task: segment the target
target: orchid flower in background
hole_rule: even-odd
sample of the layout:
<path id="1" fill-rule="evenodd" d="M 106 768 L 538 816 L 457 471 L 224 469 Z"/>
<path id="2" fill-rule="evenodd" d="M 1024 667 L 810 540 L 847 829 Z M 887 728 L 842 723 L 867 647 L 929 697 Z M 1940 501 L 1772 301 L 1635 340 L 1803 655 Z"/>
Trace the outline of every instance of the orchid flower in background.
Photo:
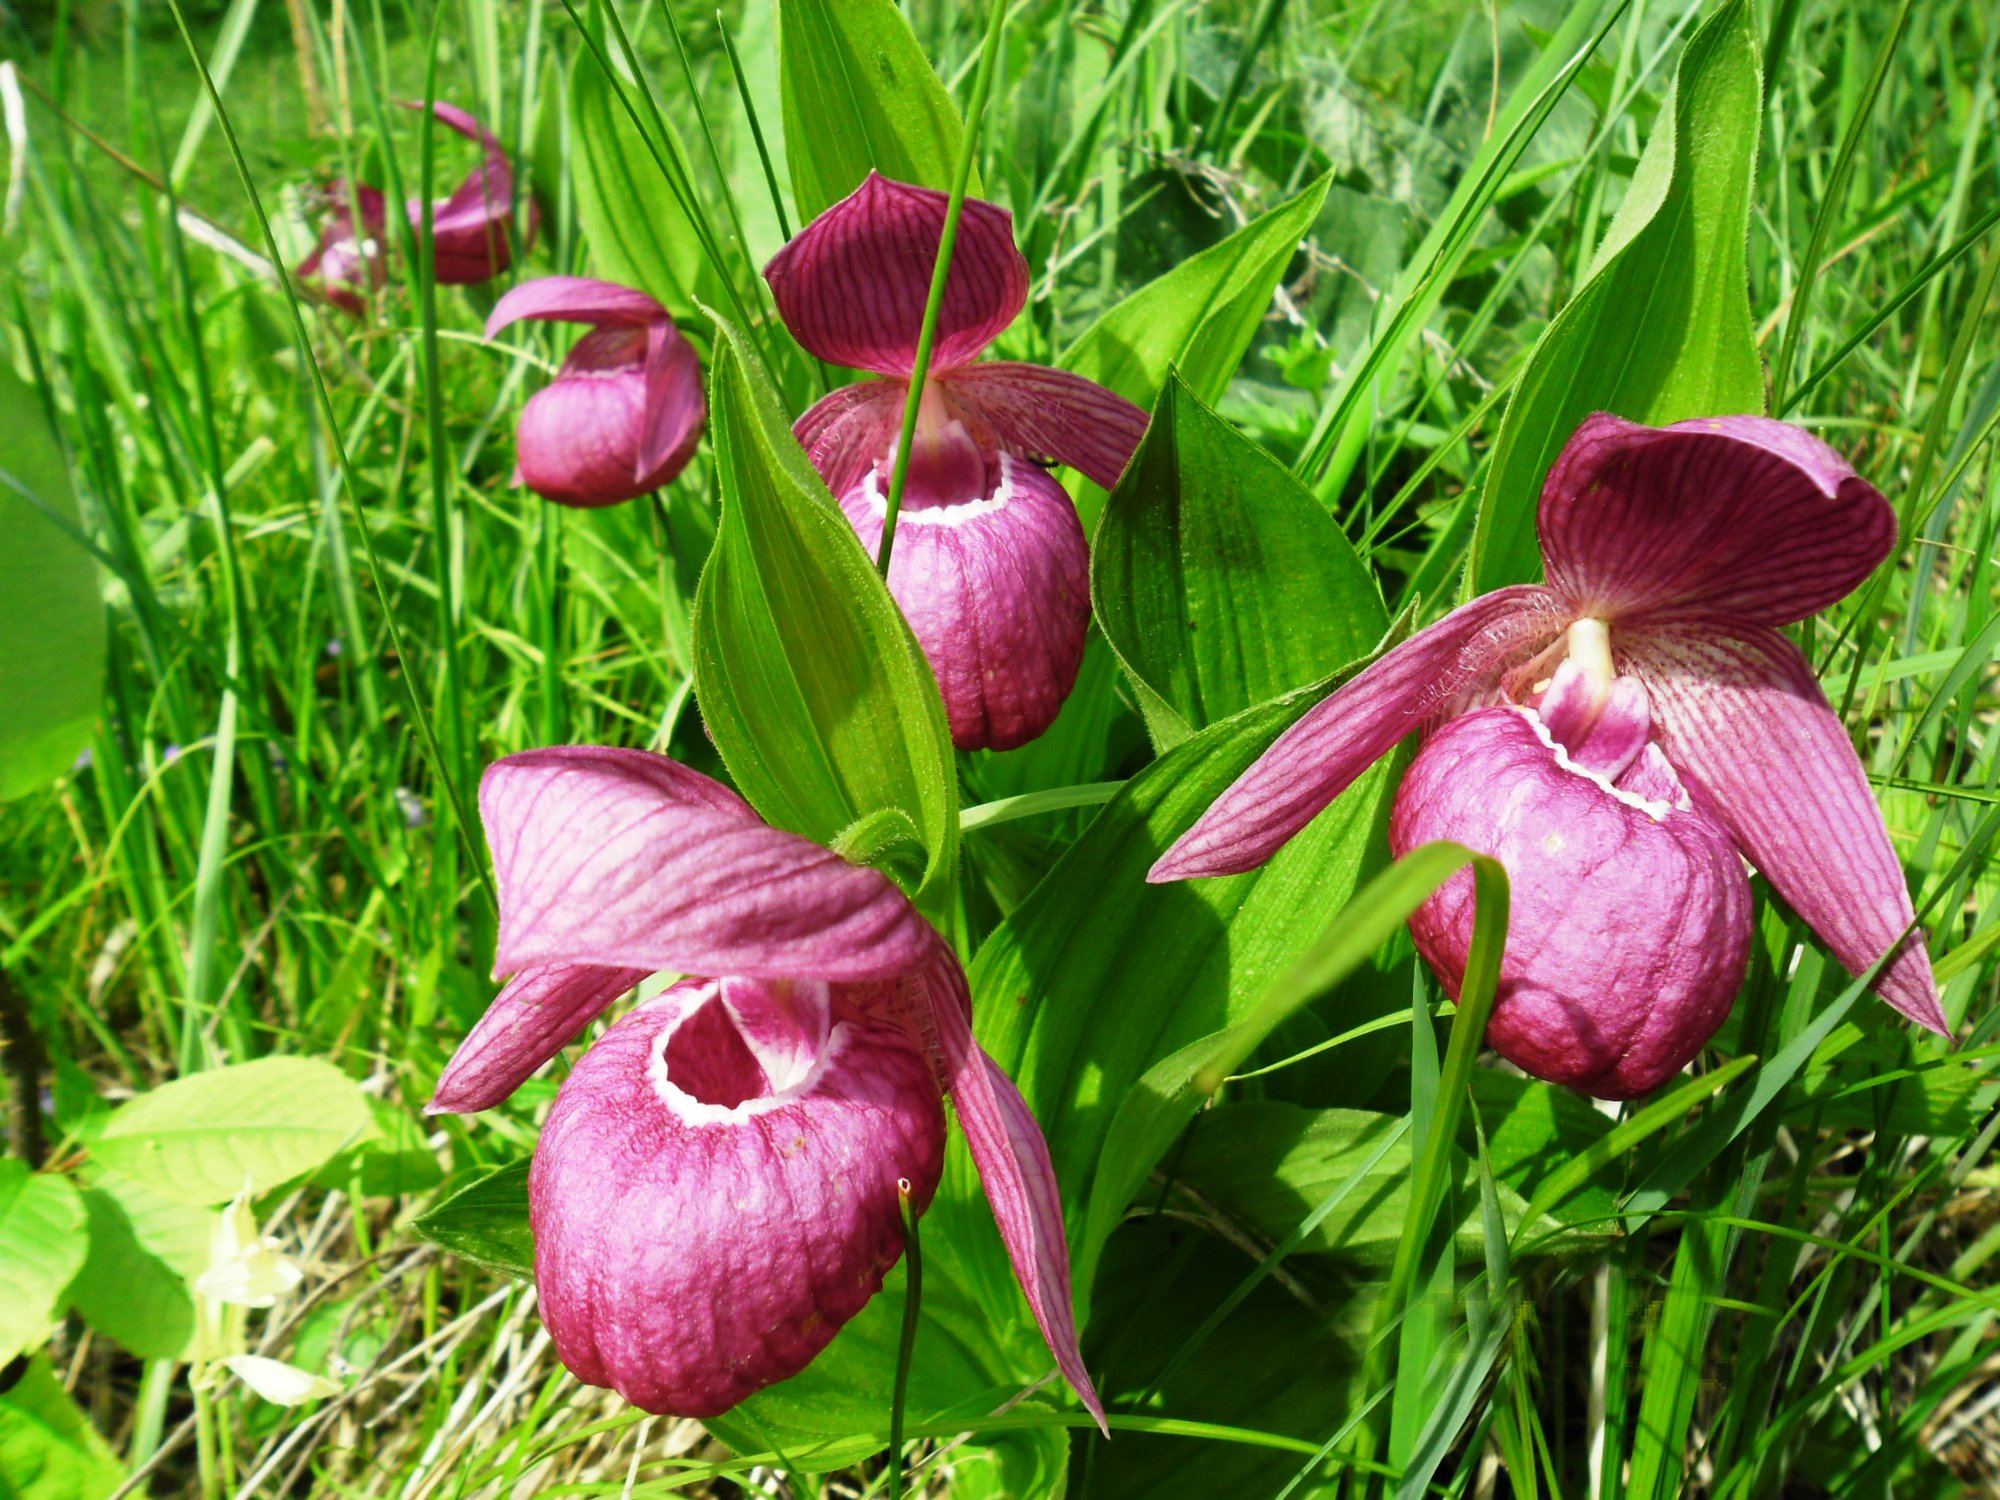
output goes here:
<path id="1" fill-rule="evenodd" d="M 949 1092 L 1024 1293 L 1061 1370 L 1100 1422 L 1103 1413 L 1078 1351 L 1061 1208 L 1047 1146 L 1024 1100 L 970 1034 L 968 985 L 956 955 L 887 877 L 765 823 L 730 790 L 670 760 L 646 752 L 587 746 L 527 751 L 490 766 L 479 793 L 501 901 L 497 971 L 514 975 L 446 1068 L 430 1110 L 463 1113 L 497 1105 L 619 997 L 655 971 L 691 975 L 615 1023 L 565 1079 L 534 1156 L 529 1185 L 539 1304 L 563 1362 L 579 1377 L 657 1413 L 711 1416 L 803 1368 L 873 1296 L 902 1251 L 901 1191 L 922 1211 L 940 1179 Z"/>
<path id="2" fill-rule="evenodd" d="M 1529 1073 L 1612 1098 L 1642 1094 L 1679 1070 L 1713 1036 L 1742 981 L 1751 909 L 1731 848 L 1753 863 L 1850 972 L 1861 973 L 1894 950 L 1873 988 L 1908 1019 L 1949 1035 L 1930 964 L 1904 878 L 1857 754 L 1803 655 L 1780 631 L 1854 590 L 1892 550 L 1897 526 L 1888 502 L 1829 447 L 1798 428 L 1754 416 L 1701 419 L 1654 430 L 1600 413 L 1581 424 L 1549 472 L 1537 518 L 1549 584 L 1504 588 L 1477 598 L 1390 651 L 1297 721 L 1155 864 L 1152 881 L 1239 872 L 1260 865 L 1411 730 L 1438 725 L 1400 787 L 1392 817 L 1392 849 L 1445 837 L 1498 856 L 1511 877 L 1513 912 L 1489 1041 Z M 1469 875 L 1457 875 L 1412 918 L 1416 944 L 1454 996 L 1462 982 L 1472 916 Z"/>
<path id="3" fill-rule="evenodd" d="M 920 409 L 887 582 L 938 677 L 954 742 L 960 748 L 1012 748 L 1035 738 L 1052 722 L 1076 680 L 1090 617 L 1087 541 L 1070 499 L 1036 459 L 1073 466 L 1107 489 L 1115 484 L 1147 427 L 1143 410 L 1082 376 L 1029 363 L 974 360 L 1021 313 L 1028 291 L 1028 265 L 1013 241 L 1010 213 L 992 204 L 965 200 Z M 765 269 L 781 317 L 803 348 L 824 360 L 878 375 L 835 391 L 804 413 L 793 429 L 872 557 L 879 549 L 907 394 L 948 204 L 946 193 L 890 181 L 873 172 L 852 195 L 829 208 L 789 242 Z"/>
<path id="4" fill-rule="evenodd" d="M 557 276 L 522 283 L 500 299 L 486 323 L 486 338 L 522 319 L 583 323 L 593 328 L 574 345 L 553 382 L 528 399 L 516 433 L 519 480 L 550 501 L 591 508 L 633 499 L 669 482 L 685 467 L 698 442 L 706 411 L 698 356 L 659 302 L 643 292 L 595 279 Z"/>
<path id="5" fill-rule="evenodd" d="M 437 120 L 483 147 L 484 160 L 449 197 L 432 205 L 435 280 L 441 285 L 481 284 L 504 272 L 513 261 L 514 172 L 499 141 L 468 112 L 440 100 L 431 107 Z M 331 302 L 354 314 L 362 311 L 361 292 L 381 286 L 386 276 L 383 241 L 387 220 L 387 200 L 377 188 L 334 181 L 325 190 L 329 214 L 314 250 L 296 270 L 300 280 L 316 281 Z M 525 206 L 522 243 L 532 242 L 538 218 L 532 199 Z M 425 204 L 414 198 L 404 206 L 410 225 L 420 230 Z M 422 109 L 420 102 L 401 101 L 406 108 Z"/>

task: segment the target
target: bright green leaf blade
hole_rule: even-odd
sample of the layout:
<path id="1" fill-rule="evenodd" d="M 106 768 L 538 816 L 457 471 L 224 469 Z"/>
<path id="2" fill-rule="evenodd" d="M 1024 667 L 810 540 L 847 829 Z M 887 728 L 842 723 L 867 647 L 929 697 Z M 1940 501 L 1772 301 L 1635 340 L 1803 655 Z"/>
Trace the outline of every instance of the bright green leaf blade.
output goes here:
<path id="1" fill-rule="evenodd" d="M 1239 367 L 1283 275 L 1324 202 L 1332 178 L 1323 176 L 1300 193 L 1127 297 L 1106 311 L 1062 356 L 1061 366 L 1094 380 L 1148 409 L 1162 392 L 1170 369 L 1178 372 L 1199 401 L 1217 402 Z"/>
<path id="2" fill-rule="evenodd" d="M 142 1183 L 168 1199 L 190 1205 L 222 1204 L 246 1190 L 261 1193 L 313 1169 L 374 1128 L 367 1102 L 355 1084 L 330 1063 L 306 1058 L 268 1058 L 189 1076 L 160 1087 L 117 1110 L 90 1144 L 95 1162 Z"/>
<path id="3" fill-rule="evenodd" d="M 770 823 L 830 845 L 861 820 L 889 809 L 902 813 L 923 842 L 920 890 L 943 891 L 957 856 L 957 783 L 949 735 L 935 678 L 887 589 L 795 439 L 766 374 L 734 325 L 718 317 L 711 387 L 711 431 L 723 498 L 716 542 L 700 581 L 693 616 L 696 694 L 717 748 L 743 794 Z"/>
<path id="4" fill-rule="evenodd" d="M 1699 416 L 1763 411 L 1764 387 L 1748 299 L 1746 255 L 1750 193 L 1762 120 L 1758 45 L 1747 0 L 1731 0 L 1689 40 L 1671 93 L 1586 282 L 1538 341 L 1501 425 L 1474 536 L 1467 586 L 1476 593 L 1540 576 L 1535 520 L 1541 485 L 1556 454 L 1586 415 L 1603 410 L 1653 426 Z"/>
<path id="5" fill-rule="evenodd" d="M 94 562 L 79 540 L 64 529 L 76 526 L 77 510 L 62 452 L 47 423 L 38 393 L 0 359 L 0 428 L 8 435 L 0 451 L 0 704 L 0 802 L 34 791 L 71 766 L 87 742 L 98 711 L 105 656 L 105 625 Z"/>
<path id="6" fill-rule="evenodd" d="M 38 1346 L 58 1313 L 61 1295 L 84 1262 L 88 1241 L 84 1208 L 73 1186 L 64 1178 L 33 1173 L 22 1160 L 0 1157 L 0 1365 Z"/>
<path id="7" fill-rule="evenodd" d="M 108 1192 L 87 1188 L 82 1196 L 88 1219 L 89 1246 L 86 1261 L 67 1291 L 69 1303 L 92 1328 L 134 1354 L 150 1359 L 179 1359 L 186 1353 L 195 1331 L 193 1299 L 187 1284 L 175 1270 L 142 1244 L 122 1204 Z"/>
<path id="8" fill-rule="evenodd" d="M 516 1278 L 532 1279 L 534 1270 L 533 1237 L 530 1225 L 527 1185 L 530 1162 L 520 1161 L 493 1170 L 459 1188 L 411 1223 L 416 1233 L 460 1257 Z"/>
<path id="9" fill-rule="evenodd" d="M 1068 1215 L 1073 1253 L 1082 1246 L 1083 1214 L 1113 1111 L 1157 1062 L 1244 1015 L 1322 931 L 1327 917 L 1383 857 L 1390 766 L 1372 771 L 1258 872 L 1218 879 L 1149 886 L 1144 873 L 1173 839 L 1291 723 L 1330 689 L 1325 684 L 1246 712 L 1197 735 L 1135 776 L 980 951 L 972 969 L 975 1026 L 981 1043 L 1016 1080 L 1047 1136 Z M 934 1217 L 950 1223 L 940 1239 L 950 1253 L 971 1256 L 990 1246 L 965 1273 L 995 1313 L 1021 1307 L 996 1239 L 961 1148 L 956 1147 Z M 1088 1296 L 1092 1257 L 1074 1253 L 1080 1303 Z"/>
<path id="10" fill-rule="evenodd" d="M 1098 618 L 1131 677 L 1172 710 L 1185 729 L 1199 729 L 1319 679 L 1372 649 L 1387 621 L 1376 583 L 1330 516 L 1286 468 L 1207 409 L 1176 373 L 1162 392 L 1143 442 L 1110 500 L 1092 548 L 1092 594 Z"/>
<path id="11" fill-rule="evenodd" d="M 948 191 L 962 130 L 957 110 L 893 0 L 778 0 L 779 67 L 785 152 L 798 212 L 807 221 L 855 190 L 873 169 L 894 180 Z M 968 191 L 975 197 L 982 195 L 976 167 Z"/>
<path id="12" fill-rule="evenodd" d="M 126 1476 L 115 1456 L 65 1390 L 45 1358 L 31 1360 L 17 1384 L 0 1396 L 0 1494 L 11 1500 L 104 1500 L 118 1489 Z"/>
<path id="13" fill-rule="evenodd" d="M 706 289 L 707 260 L 698 237 L 621 96 L 637 101 L 637 84 L 609 77 L 594 51 L 581 48 L 573 65 L 570 86 L 571 163 L 579 218 L 596 272 L 606 279 L 646 290 L 680 317 L 692 312 L 695 297 Z M 678 140 L 652 143 L 672 160 L 687 161 Z"/>

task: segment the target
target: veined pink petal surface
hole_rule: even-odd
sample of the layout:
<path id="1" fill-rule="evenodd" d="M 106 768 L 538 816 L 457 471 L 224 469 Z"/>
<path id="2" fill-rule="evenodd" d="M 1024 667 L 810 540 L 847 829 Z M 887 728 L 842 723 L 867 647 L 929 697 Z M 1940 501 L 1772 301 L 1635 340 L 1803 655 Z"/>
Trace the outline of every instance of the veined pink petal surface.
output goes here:
<path id="1" fill-rule="evenodd" d="M 1538 522 L 1550 586 L 1584 614 L 1616 619 L 1657 611 L 1714 610 L 1777 626 L 1802 619 L 1850 593 L 1888 555 L 1897 533 L 1893 509 L 1831 448 L 1797 427 L 1756 416 L 1717 417 L 1652 429 L 1599 413 L 1581 424 L 1552 467 L 1544 487 Z"/>
<path id="2" fill-rule="evenodd" d="M 501 297 L 486 321 L 484 336 L 490 340 L 509 325 L 522 320 L 561 321 L 604 326 L 644 327 L 668 317 L 666 310 L 655 298 L 640 290 L 592 278 L 568 276 L 545 276 L 521 283 Z"/>
<path id="3" fill-rule="evenodd" d="M 833 495 L 844 495 L 888 456 L 899 435 L 909 384 L 902 379 L 862 380 L 837 389 L 813 405 L 794 423 L 794 434 Z"/>
<path id="4" fill-rule="evenodd" d="M 1509 874 L 1511 913 L 1498 994 L 1486 1040 L 1531 1075 L 1606 1098 L 1631 1098 L 1655 1089 L 1694 1058 L 1724 1020 L 1743 981 L 1752 903 L 1739 858 L 1724 829 L 1692 805 L 1655 747 L 1618 786 L 1575 769 L 1529 710 L 1486 707 L 1453 719 L 1430 736 L 1399 789 L 1391 821 L 1391 849 L 1399 857 L 1426 841 L 1451 840 L 1498 859 Z M 1470 871 L 1460 871 L 1421 906 L 1409 923 L 1418 948 L 1455 999 L 1463 982 L 1477 908 Z"/>
<path id="5" fill-rule="evenodd" d="M 935 935 L 886 875 L 853 865 L 808 840 L 768 827 L 726 788 L 668 759 L 641 751 L 581 746 L 528 751 L 496 761 L 481 780 L 480 808 L 493 856 L 500 903 L 499 974 L 555 962 L 771 978 L 881 979 L 912 969 L 932 951 Z"/>
<path id="6" fill-rule="evenodd" d="M 911 373 L 948 205 L 946 193 L 891 181 L 873 172 L 855 192 L 826 210 L 789 241 L 764 269 L 781 317 L 801 345 L 818 357 L 848 367 L 903 377 Z M 995 205 L 968 198 L 963 205 L 932 356 L 932 373 L 944 373 L 972 359 L 1018 316 L 1028 293 L 1028 267 L 1013 240 L 1011 214 Z"/>
<path id="7" fill-rule="evenodd" d="M 1798 649 L 1775 630 L 1736 620 L 1692 616 L 1659 624 L 1623 643 L 1628 669 L 1647 683 L 1659 742 L 1690 787 L 1704 798 L 1745 854 L 1850 972 L 1860 974 L 1892 949 L 1914 918 L 1911 897 L 1877 804 L 1847 733 Z M 1950 1035 L 1921 932 L 1905 943 L 1874 984 L 1878 994 L 1902 1014 L 1933 1031 Z"/>
<path id="8" fill-rule="evenodd" d="M 1010 1078 L 974 1041 L 969 1022 L 969 996 L 963 971 L 954 956 L 940 944 L 938 957 L 915 982 L 922 987 L 930 1034 L 941 1048 L 951 1097 L 1023 1293 L 1062 1374 L 1108 1436 L 1103 1406 L 1083 1361 L 1074 1316 L 1068 1252 L 1057 1179 L 1040 1126 Z"/>
<path id="9" fill-rule="evenodd" d="M 755 1391 L 802 1370 L 874 1295 L 903 1249 L 898 1181 L 906 1181 L 918 1211 L 929 1205 L 942 1168 L 945 1120 L 927 1060 L 901 1029 L 840 1011 L 825 987 L 733 979 L 684 982 L 626 1017 L 587 1052 L 565 1082 L 537 1147 L 529 1184 L 540 1310 L 565 1365 L 586 1383 L 609 1387 L 652 1413 L 716 1416 Z"/>
<path id="10" fill-rule="evenodd" d="M 1503 670 L 1546 646 L 1569 622 L 1569 615 L 1546 589 L 1517 585 L 1476 598 L 1388 652 L 1299 719 L 1166 852 L 1147 874 L 1150 882 L 1243 872 L 1261 865 L 1399 741 L 1493 687 Z"/>
<path id="11" fill-rule="evenodd" d="M 608 968 L 585 964 L 555 964 L 524 969 L 511 979 L 452 1056 L 426 1109 L 430 1113 L 471 1113 L 495 1107 L 580 1034 L 604 1010 L 647 977 L 647 970 Z"/>
<path id="12" fill-rule="evenodd" d="M 887 582 L 937 676 L 956 747 L 1009 749 L 1036 738 L 1052 723 L 1075 682 L 1086 640 L 1090 613 L 1088 547 L 1073 505 L 1052 478 L 1033 464 L 1003 453 L 998 460 L 1000 479 L 990 498 L 943 505 L 926 504 L 914 485 L 901 513 Z M 878 551 L 886 512 L 882 472 L 873 470 L 840 504 L 870 556 Z"/>
<path id="13" fill-rule="evenodd" d="M 1027 457 L 1049 460 L 1078 469 L 1105 489 L 1113 488 L 1143 437 L 1149 420 L 1145 410 L 1080 375 L 1029 363 L 990 361 L 963 367 L 940 378 L 950 403 L 969 417 L 976 433 L 983 428 L 999 445 Z"/>
<path id="14" fill-rule="evenodd" d="M 662 320 L 649 327 L 644 381 L 645 415 L 640 427 L 634 481 L 651 490 L 671 480 L 685 467 L 697 444 L 707 414 L 699 359 L 692 346 L 669 321 Z"/>
<path id="15" fill-rule="evenodd" d="M 510 267 L 516 247 L 514 242 L 512 169 L 503 156 L 490 156 L 450 197 L 432 209 L 433 263 L 437 283 L 448 285 L 478 284 L 493 278 Z M 531 201 L 525 205 L 520 235 L 522 249 L 532 240 L 538 216 Z M 421 199 L 407 205 L 412 225 L 421 229 L 423 210 Z"/>

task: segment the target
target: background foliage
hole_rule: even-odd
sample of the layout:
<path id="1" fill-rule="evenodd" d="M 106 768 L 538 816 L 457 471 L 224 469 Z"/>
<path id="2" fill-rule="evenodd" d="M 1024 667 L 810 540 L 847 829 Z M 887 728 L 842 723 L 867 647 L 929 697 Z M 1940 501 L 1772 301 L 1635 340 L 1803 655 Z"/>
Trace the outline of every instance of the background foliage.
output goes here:
<path id="1" fill-rule="evenodd" d="M 738 783 L 773 820 L 868 851 L 920 895 L 971 958 L 980 1034 L 1037 1107 L 1064 1182 L 1089 1357 L 1114 1416 L 1109 1444 L 1057 1392 L 961 1153 L 925 1223 L 926 1279 L 909 1410 L 915 1483 L 952 1495 L 1325 1494 L 1348 1482 L 1406 1494 L 1948 1494 L 1995 1481 L 1994 910 L 1996 268 L 1995 15 L 1975 0 L 1331 4 L 1303 0 L 1027 0 L 1011 7 L 974 190 L 1012 208 L 1035 290 L 996 352 L 1075 368 L 1156 411 L 1153 433 L 1117 494 L 1072 483 L 1093 542 L 1098 633 L 1058 725 L 1022 751 L 954 756 L 902 626 L 781 426 L 831 379 L 777 325 L 756 268 L 869 167 L 945 185 L 984 19 L 950 0 L 592 4 L 539 0 L 81 1 L 0 8 L 10 141 L 0 308 L 0 990 L 17 1116 L 0 1197 L 0 1490 L 41 1500 L 113 1494 L 879 1493 L 902 1274 L 811 1370 L 710 1425 L 651 1420 L 574 1383 L 553 1359 L 525 1282 L 522 1168 L 555 1077 L 474 1121 L 420 1114 L 446 1056 L 489 999 L 494 915 L 465 796 L 491 756 L 564 740 L 650 745 Z M 1898 504 L 1904 543 L 1876 583 L 1801 637 L 1856 736 L 1931 929 L 1957 1051 L 1896 1025 L 1763 896 L 1750 985 L 1703 1067 L 1656 1099 L 1615 1113 L 1486 1065 L 1399 930 L 1446 863 L 1384 866 L 1385 767 L 1260 873 L 1192 886 L 1144 887 L 1140 874 L 1211 795 L 1410 612 L 1535 571 L 1531 506 L 1548 458 L 1580 414 L 1607 405 L 1637 419 L 1763 409 L 1822 431 Z M 568 514 L 510 487 L 512 419 L 567 345 L 564 329 L 479 338 L 498 285 L 457 290 L 400 275 L 363 321 L 287 296 L 269 261 L 302 258 L 330 175 L 444 195 L 472 157 L 386 102 L 432 92 L 475 109 L 512 149 L 543 222 L 522 274 L 593 271 L 649 287 L 681 316 L 713 376 L 711 441 L 656 501 Z M 280 1358 L 317 1384 L 267 1401 L 230 1357 Z M 281 1257 L 303 1277 L 245 1309 L 217 1273 L 264 1285 Z"/>

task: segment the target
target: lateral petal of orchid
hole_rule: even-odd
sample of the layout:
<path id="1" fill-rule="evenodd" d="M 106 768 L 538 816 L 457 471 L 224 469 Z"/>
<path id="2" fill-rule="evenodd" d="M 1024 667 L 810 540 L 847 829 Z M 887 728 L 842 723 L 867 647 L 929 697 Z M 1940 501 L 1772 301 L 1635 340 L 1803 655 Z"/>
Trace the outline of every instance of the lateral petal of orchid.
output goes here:
<path id="1" fill-rule="evenodd" d="M 479 284 L 505 271 L 512 262 L 515 247 L 512 221 L 513 174 L 504 156 L 492 155 L 446 200 L 431 211 L 435 274 L 438 284 L 458 285 Z M 532 201 L 526 205 L 521 236 L 522 249 L 532 240 L 538 218 Z M 413 200 L 406 206 L 413 226 L 422 227 L 422 200 Z"/>
<path id="2" fill-rule="evenodd" d="M 593 278 L 566 276 L 548 276 L 521 283 L 501 297 L 486 322 L 484 336 L 490 340 L 511 323 L 524 320 L 561 321 L 594 325 L 644 327 L 669 316 L 661 303 L 642 291 Z"/>
<path id="3" fill-rule="evenodd" d="M 1826 444 L 1795 426 L 1754 416 L 1717 417 L 1650 429 L 1601 412 L 1583 421 L 1552 467 L 1543 490 L 1538 522 L 1550 586 L 1584 614 L 1616 618 L 1659 609 L 1719 611 L 1774 626 L 1795 622 L 1847 595 L 1888 555 L 1897 534 L 1894 512 L 1882 495 Z"/>
<path id="4" fill-rule="evenodd" d="M 706 411 L 700 362 L 694 349 L 669 320 L 654 322 L 649 331 L 645 383 L 645 413 L 634 478 L 654 488 L 667 482 L 679 473 L 692 455 L 704 423 Z"/>
<path id="5" fill-rule="evenodd" d="M 573 1040 L 603 1011 L 647 976 L 648 970 L 557 963 L 523 969 L 504 988 L 453 1055 L 440 1079 L 426 1113 L 471 1113 L 495 1107 Z"/>
<path id="6" fill-rule="evenodd" d="M 813 405 L 794 424 L 794 434 L 835 497 L 844 494 L 856 486 L 870 469 L 886 461 L 898 438 L 908 387 L 907 381 L 891 377 L 859 381 L 837 389 Z"/>
<path id="7" fill-rule="evenodd" d="M 1503 669 L 1550 642 L 1569 622 L 1569 616 L 1545 588 L 1514 585 L 1474 599 L 1385 654 L 1298 720 L 1168 849 L 1147 874 L 1150 883 L 1243 872 L 1261 865 L 1405 736 L 1494 688 Z"/>
<path id="8" fill-rule="evenodd" d="M 766 978 L 879 979 L 910 970 L 929 954 L 936 937 L 888 877 L 854 865 L 807 839 L 767 827 L 728 789 L 664 757 L 636 750 L 576 746 L 527 751 L 489 766 L 480 787 L 480 809 L 493 854 L 500 904 L 497 973 L 562 962 Z"/>
<path id="9" fill-rule="evenodd" d="M 947 193 L 896 182 L 873 172 L 855 192 L 826 210 L 787 243 L 764 269 L 782 319 L 803 348 L 830 362 L 883 374 L 908 376 L 912 369 L 946 215 Z M 1029 269 L 1013 238 L 1011 213 L 970 197 L 964 201 L 933 351 L 932 373 L 944 373 L 972 359 L 1015 319 L 1026 302 Z"/>
<path id="10" fill-rule="evenodd" d="M 1862 973 L 1895 945 L 1914 918 L 1907 883 L 1853 745 L 1802 654 L 1777 631 L 1736 620 L 1690 616 L 1625 638 L 1632 672 L 1647 683 L 1657 735 L 1672 763 L 1707 802 L 1745 854 L 1850 972 Z M 1893 1008 L 1924 1027 L 1950 1035 L 1921 932 L 1910 937 L 1873 986 Z"/>
<path id="11" fill-rule="evenodd" d="M 1061 1372 L 1108 1437 L 1104 1409 L 1084 1363 L 1074 1319 L 1069 1257 L 1057 1179 L 1040 1126 L 1010 1078 L 974 1041 L 969 1022 L 969 994 L 964 973 L 955 956 L 940 943 L 937 955 L 921 976 L 931 1029 L 943 1053 L 949 1091 L 1024 1296 Z"/>
<path id="12" fill-rule="evenodd" d="M 1024 362 L 992 361 L 957 369 L 941 380 L 950 402 L 969 419 L 968 426 L 985 428 L 1001 446 L 1028 457 L 1054 461 L 1078 469 L 1105 489 L 1113 488 L 1144 435 L 1149 419 L 1146 411 L 1091 380 L 1069 372 Z"/>

